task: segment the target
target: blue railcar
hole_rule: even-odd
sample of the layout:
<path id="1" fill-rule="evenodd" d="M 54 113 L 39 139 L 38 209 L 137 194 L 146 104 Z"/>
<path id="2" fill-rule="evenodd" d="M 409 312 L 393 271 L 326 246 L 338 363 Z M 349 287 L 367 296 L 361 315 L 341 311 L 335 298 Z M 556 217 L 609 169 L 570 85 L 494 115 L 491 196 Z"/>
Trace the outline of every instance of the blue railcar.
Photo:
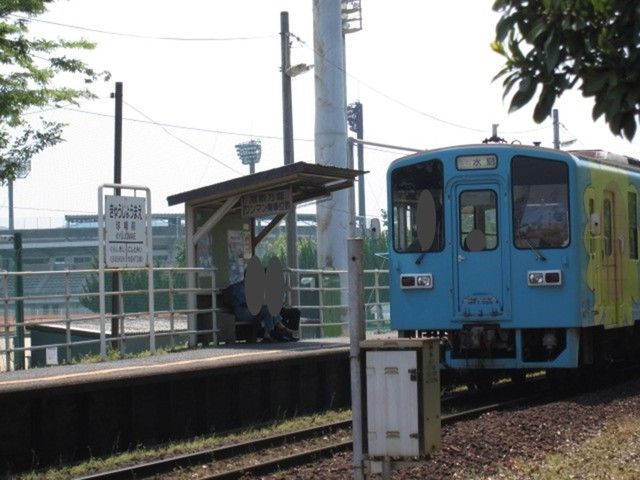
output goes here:
<path id="1" fill-rule="evenodd" d="M 631 158 L 595 151 L 567 152 L 523 145 L 481 144 L 426 151 L 396 160 L 388 169 L 391 325 L 402 336 L 437 334 L 447 340 L 443 363 L 456 370 L 515 371 L 526 369 L 562 369 L 609 362 L 638 353 L 640 341 L 640 309 L 638 225 L 638 191 L 640 187 L 640 162 Z"/>

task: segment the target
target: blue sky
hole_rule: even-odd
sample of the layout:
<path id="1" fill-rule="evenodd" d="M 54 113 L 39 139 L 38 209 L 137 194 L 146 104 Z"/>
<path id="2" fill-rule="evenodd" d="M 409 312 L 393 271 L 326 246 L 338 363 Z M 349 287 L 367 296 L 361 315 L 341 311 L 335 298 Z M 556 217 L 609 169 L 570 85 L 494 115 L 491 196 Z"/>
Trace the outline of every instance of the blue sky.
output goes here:
<path id="1" fill-rule="evenodd" d="M 166 196 L 232 178 L 249 172 L 238 159 L 233 145 L 251 138 L 261 138 L 264 152 L 257 171 L 282 165 L 280 55 L 280 11 L 289 11 L 291 32 L 301 39 L 293 42 L 292 63 L 314 63 L 311 0 L 233 0 L 185 0 L 178 2 L 163 0 L 68 0 L 55 2 L 48 13 L 32 23 L 32 30 L 39 35 L 67 38 L 86 38 L 99 43 L 96 49 L 83 57 L 94 66 L 112 72 L 112 82 L 93 86 L 98 98 L 81 105 L 44 113 L 46 118 L 67 122 L 66 142 L 35 157 L 29 177 L 16 181 L 14 193 L 16 228 L 58 226 L 64 214 L 97 212 L 97 187 L 113 180 L 113 100 L 109 98 L 116 80 L 124 82 L 123 183 L 149 186 L 153 194 L 153 212 L 181 212 L 182 207 L 167 207 Z M 497 18 L 487 0 L 451 0 L 443 2 L 399 0 L 388 2 L 363 0 L 363 31 L 347 36 L 347 99 L 364 103 L 366 140 L 423 149 L 478 142 L 490 135 L 492 123 L 500 123 L 499 134 L 508 140 L 552 146 L 552 123 L 534 124 L 530 107 L 509 116 L 508 101 L 503 101 L 500 81 L 491 81 L 501 66 L 501 58 L 489 49 Z M 573 148 L 599 148 L 639 157 L 638 145 L 610 135 L 606 124 L 591 122 L 591 101 L 573 92 L 565 95 L 556 106 L 560 111 L 561 140 L 576 139 Z M 314 108 L 314 70 L 293 79 L 295 160 L 313 162 Z M 385 149 L 365 149 L 367 213 L 375 217 L 385 205 L 385 171 L 391 161 L 403 154 Z M 0 189 L 0 225 L 7 225 L 7 188 Z"/>

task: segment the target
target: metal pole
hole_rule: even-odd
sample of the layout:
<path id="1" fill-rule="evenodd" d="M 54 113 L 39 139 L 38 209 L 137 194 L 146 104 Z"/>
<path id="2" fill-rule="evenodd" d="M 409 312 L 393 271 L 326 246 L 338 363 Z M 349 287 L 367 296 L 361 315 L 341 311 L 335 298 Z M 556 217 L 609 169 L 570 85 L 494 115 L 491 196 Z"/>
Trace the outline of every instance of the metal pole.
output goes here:
<path id="1" fill-rule="evenodd" d="M 552 110 L 553 122 L 553 136 L 554 134 L 553 143 L 554 149 L 560 149 L 560 145 L 559 124 L 559 117 L 557 108 Z"/>
<path id="2" fill-rule="evenodd" d="M 114 147 L 114 184 L 122 184 L 122 108 L 123 100 L 123 82 L 116 82 L 115 97 L 115 124 Z M 118 291 L 120 283 L 119 278 L 120 274 L 117 272 L 112 272 L 112 285 L 111 308 L 112 315 L 111 320 L 111 336 L 115 338 L 119 337 L 119 319 L 120 307 Z M 121 194 L 119 187 L 113 190 L 116 196 Z M 116 344 L 111 347 L 116 349 Z"/>
<path id="3" fill-rule="evenodd" d="M 366 226 L 366 217 L 365 194 L 364 174 L 360 174 L 358 180 L 358 194 L 359 216 L 361 218 L 362 230 L 364 233 Z M 362 103 L 356 102 L 355 106 L 356 110 L 356 135 L 358 140 L 362 140 L 364 138 L 363 131 L 363 108 Z M 362 142 L 358 142 L 357 145 L 358 169 L 364 172 L 364 146 Z"/>
<path id="4" fill-rule="evenodd" d="M 8 184 L 8 192 L 9 214 L 9 221 L 8 219 L 9 224 L 8 226 L 10 231 L 14 231 L 14 211 L 13 188 L 13 181 L 9 179 Z"/>
<path id="5" fill-rule="evenodd" d="M 15 370 L 22 370 L 25 366 L 24 337 L 24 302 L 22 298 L 24 294 L 23 287 L 23 276 L 19 274 L 16 277 L 16 297 L 19 297 L 16 301 L 16 313 L 15 317 L 16 327 L 15 352 L 14 360 L 15 364 Z M 14 233 L 14 243 L 15 265 L 16 272 L 22 272 L 23 268 L 22 233 Z"/>
<path id="6" fill-rule="evenodd" d="M 106 343 L 105 320 L 106 315 L 105 294 L 105 276 L 104 272 L 105 264 L 104 253 L 105 247 L 104 243 L 105 239 L 104 203 L 103 188 L 101 185 L 98 190 L 98 252 L 99 270 L 98 274 L 99 292 L 100 322 L 100 354 L 101 360 L 106 360 Z"/>
<path id="7" fill-rule="evenodd" d="M 147 207 L 147 219 L 146 217 L 147 225 L 146 237 L 148 249 L 147 254 L 148 291 L 149 329 L 150 327 L 150 351 L 153 355 L 156 350 L 155 325 L 155 310 L 154 287 L 153 264 L 153 246 L 152 223 L 152 211 L 150 190 L 146 189 Z"/>
<path id="8" fill-rule="evenodd" d="M 292 117 L 292 101 L 291 78 L 287 71 L 290 66 L 290 55 L 289 22 L 288 12 L 281 12 L 280 16 L 281 22 L 281 59 L 282 81 L 283 125 L 283 133 L 284 165 L 294 164 L 293 124 Z M 294 204 L 291 211 L 287 215 L 286 220 L 287 232 L 286 236 L 287 242 L 287 263 L 291 272 L 290 279 L 291 294 L 290 301 L 292 305 L 299 306 L 299 293 L 297 289 L 298 284 L 297 275 L 294 271 L 298 268 L 297 253 L 297 222 L 295 206 Z"/>
<path id="9" fill-rule="evenodd" d="M 350 367 L 352 410 L 353 465 L 355 480 L 364 480 L 363 464 L 364 456 L 362 396 L 361 359 L 360 342 L 365 339 L 365 330 L 363 274 L 363 238 L 349 238 L 347 242 L 348 264 L 349 318 L 350 348 Z"/>

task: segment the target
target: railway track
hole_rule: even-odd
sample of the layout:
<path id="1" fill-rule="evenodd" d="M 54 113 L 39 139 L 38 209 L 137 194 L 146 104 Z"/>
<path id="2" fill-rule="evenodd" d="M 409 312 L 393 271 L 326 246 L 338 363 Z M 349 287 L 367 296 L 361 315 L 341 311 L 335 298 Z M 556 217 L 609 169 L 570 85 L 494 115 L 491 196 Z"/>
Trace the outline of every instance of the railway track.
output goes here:
<path id="1" fill-rule="evenodd" d="M 352 450 L 351 431 L 351 420 L 346 420 L 271 436 L 264 438 L 216 448 L 200 452 L 181 455 L 81 477 L 80 480 L 124 480 L 148 478 L 187 478 L 192 469 L 197 469 L 199 480 L 235 479 L 247 475 L 263 475 L 307 464 L 321 458 L 326 458 L 338 452 Z M 487 412 L 503 409 L 518 404 L 531 401 L 531 396 L 493 403 L 443 416 L 441 424 L 445 425 L 475 417 Z M 301 451 L 292 451 L 297 445 Z"/>

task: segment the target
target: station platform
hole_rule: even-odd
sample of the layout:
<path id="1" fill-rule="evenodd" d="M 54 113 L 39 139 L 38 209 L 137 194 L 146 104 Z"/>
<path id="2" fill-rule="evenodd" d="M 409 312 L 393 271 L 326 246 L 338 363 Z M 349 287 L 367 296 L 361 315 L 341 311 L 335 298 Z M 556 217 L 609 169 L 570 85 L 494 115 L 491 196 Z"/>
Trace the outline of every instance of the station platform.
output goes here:
<path id="1" fill-rule="evenodd" d="M 316 412 L 350 407 L 349 338 L 311 339 L 296 342 L 236 344 L 106 362 L 46 367 L 0 374 L 0 423 L 4 434 L 0 436 L 0 477 L 7 472 L 17 472 L 61 463 L 69 463 L 142 446 L 148 446 Z M 373 338 L 395 337 L 394 333 L 366 337 Z"/>
<path id="2" fill-rule="evenodd" d="M 99 380 L 104 381 L 123 380 L 129 378 L 142 378 L 167 373 L 185 373 L 215 367 L 219 368 L 280 360 L 300 355 L 312 355 L 316 352 L 325 352 L 332 350 L 349 349 L 349 337 L 337 337 L 329 339 L 310 339 L 293 342 L 265 343 L 240 343 L 166 353 L 156 355 L 93 363 L 83 363 L 54 366 L 7 372 L 0 374 L 0 396 L 5 393 L 72 385 Z"/>

